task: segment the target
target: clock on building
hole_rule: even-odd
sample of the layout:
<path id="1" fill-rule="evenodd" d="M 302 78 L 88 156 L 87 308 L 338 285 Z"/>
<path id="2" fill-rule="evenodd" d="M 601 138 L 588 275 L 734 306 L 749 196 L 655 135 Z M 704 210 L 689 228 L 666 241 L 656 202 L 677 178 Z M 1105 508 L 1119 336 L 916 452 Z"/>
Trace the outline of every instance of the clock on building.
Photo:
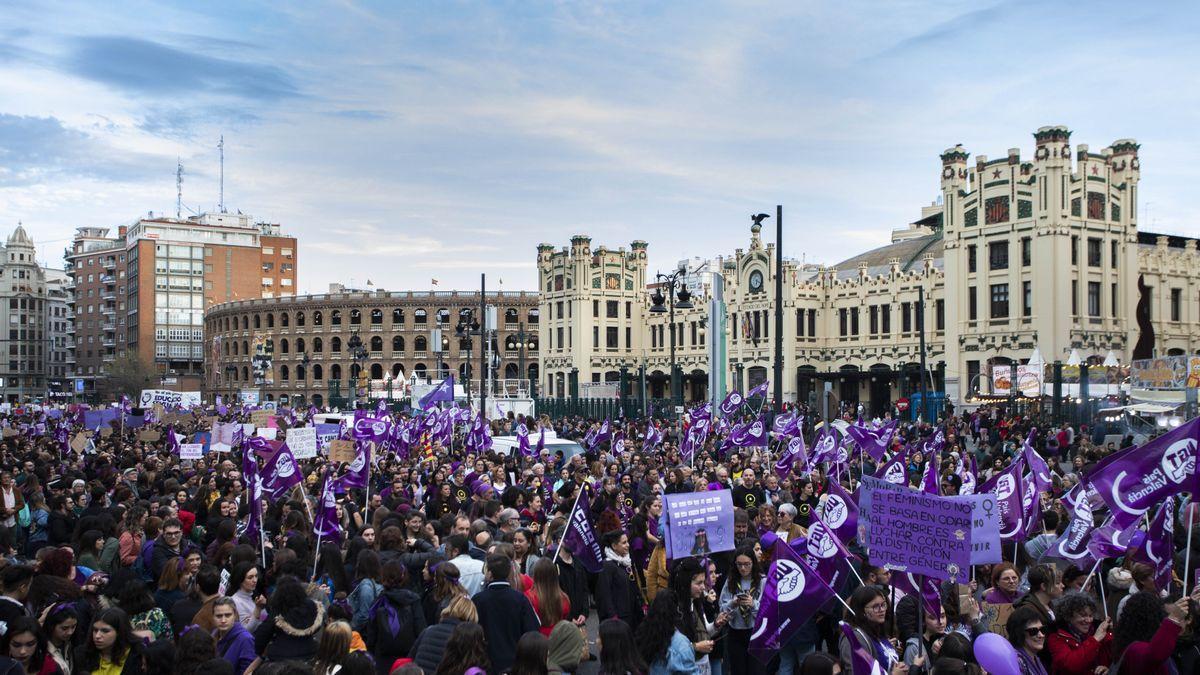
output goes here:
<path id="1" fill-rule="evenodd" d="M 762 272 L 756 270 L 751 273 L 749 277 L 749 284 L 751 292 L 760 292 L 763 288 L 763 277 Z"/>

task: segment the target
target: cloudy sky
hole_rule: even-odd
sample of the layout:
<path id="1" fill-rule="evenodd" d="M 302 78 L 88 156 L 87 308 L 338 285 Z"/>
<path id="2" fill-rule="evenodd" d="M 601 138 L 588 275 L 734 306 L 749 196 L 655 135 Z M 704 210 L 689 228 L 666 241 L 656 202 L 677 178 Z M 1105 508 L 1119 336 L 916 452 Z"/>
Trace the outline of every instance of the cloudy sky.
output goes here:
<path id="1" fill-rule="evenodd" d="M 226 141 L 225 205 L 277 223 L 301 238 L 300 290 L 321 293 L 332 280 L 400 289 L 474 287 L 482 270 L 509 289 L 536 288 L 533 260 L 538 241 L 564 245 L 575 232 L 612 247 L 648 239 L 653 267 L 668 268 L 681 257 L 725 254 L 746 243 L 750 214 L 785 205 L 786 255 L 830 264 L 882 243 L 937 196 L 940 151 L 961 141 L 971 153 L 999 157 L 1011 146 L 1032 157 L 1032 132 L 1041 125 L 1066 124 L 1095 151 L 1124 136 L 1142 142 L 1141 228 L 1200 237 L 1200 207 L 1188 198 L 1200 180 L 1200 92 L 1195 69 L 1200 60 L 1200 9 L 1191 3 L 874 1 L 808 2 L 405 2 L 173 3 L 130 0 L 120 3 L 6 2 L 0 23 L 0 231 L 23 222 L 53 265 L 77 226 L 116 226 L 149 212 L 174 213 L 176 158 L 185 164 L 184 203 L 192 211 L 216 208 L 219 137 Z"/>

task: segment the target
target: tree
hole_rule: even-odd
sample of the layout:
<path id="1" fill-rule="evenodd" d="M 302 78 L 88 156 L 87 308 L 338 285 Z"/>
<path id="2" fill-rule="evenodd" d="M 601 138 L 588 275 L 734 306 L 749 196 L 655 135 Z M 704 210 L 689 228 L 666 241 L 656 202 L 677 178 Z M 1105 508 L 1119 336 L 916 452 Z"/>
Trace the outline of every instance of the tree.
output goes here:
<path id="1" fill-rule="evenodd" d="M 103 379 L 97 381 L 97 391 L 103 400 L 117 400 L 123 393 L 136 403 L 143 389 L 154 388 L 159 379 L 158 372 L 135 352 L 116 358 L 107 368 Z"/>

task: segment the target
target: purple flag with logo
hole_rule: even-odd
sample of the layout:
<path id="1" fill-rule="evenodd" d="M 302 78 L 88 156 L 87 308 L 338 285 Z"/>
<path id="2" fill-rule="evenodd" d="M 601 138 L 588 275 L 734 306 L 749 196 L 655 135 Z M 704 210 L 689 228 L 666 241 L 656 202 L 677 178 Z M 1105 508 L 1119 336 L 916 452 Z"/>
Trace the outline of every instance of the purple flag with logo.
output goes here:
<path id="1" fill-rule="evenodd" d="M 1034 448 L 1031 443 L 1036 429 L 1031 431 L 1023 446 L 1022 455 L 1032 474 L 1036 493 L 1048 491 L 1052 487 L 1052 482 L 1049 468 L 1046 462 Z"/>
<path id="2" fill-rule="evenodd" d="M 711 422 L 712 416 L 712 407 L 711 403 L 706 403 L 697 406 L 689 412 L 689 416 L 693 423 L 701 419 Z"/>
<path id="3" fill-rule="evenodd" d="M 814 511 L 810 516 L 808 535 L 800 551 L 802 559 L 832 588 L 838 588 L 847 573 L 844 563 L 848 566 L 851 554 L 830 526 L 826 525 Z"/>
<path id="4" fill-rule="evenodd" d="M 937 463 L 931 458 L 926 464 L 923 479 L 922 488 L 925 493 L 937 496 L 940 496 L 940 490 L 938 468 Z"/>
<path id="5" fill-rule="evenodd" d="M 803 473 L 809 473 L 810 469 L 803 437 L 798 435 L 789 439 L 775 466 L 775 470 L 781 480 L 787 477 L 795 465 L 800 464 Z"/>
<path id="6" fill-rule="evenodd" d="M 254 453 L 247 448 L 243 453 L 241 469 L 249 496 L 249 504 L 248 515 L 243 532 L 246 537 L 252 541 L 259 538 L 261 532 L 262 514 L 262 489 L 258 463 Z"/>
<path id="7" fill-rule="evenodd" d="M 940 612 L 941 608 L 938 579 L 928 576 L 921 576 L 920 593 L 926 612 L 933 614 Z M 891 576 L 891 584 L 896 590 L 900 597 L 918 593 L 918 576 L 911 573 L 893 572 Z"/>
<path id="8" fill-rule="evenodd" d="M 747 399 L 762 397 L 766 396 L 769 390 L 769 380 L 764 380 L 764 381 L 750 390 L 745 397 Z"/>
<path id="9" fill-rule="evenodd" d="M 851 495 L 844 490 L 837 481 L 828 481 L 828 491 L 820 510 L 820 519 L 831 528 L 841 541 L 850 541 L 857 536 L 859 507 Z"/>
<path id="10" fill-rule="evenodd" d="M 740 410 L 745 400 L 739 391 L 733 390 L 728 393 L 719 406 L 722 415 L 727 416 L 733 415 Z"/>
<path id="11" fill-rule="evenodd" d="M 425 409 L 434 403 L 443 402 L 454 402 L 454 376 L 450 375 L 440 383 L 432 390 L 420 398 L 418 402 L 421 409 Z"/>
<path id="12" fill-rule="evenodd" d="M 360 410 L 355 413 L 352 431 L 352 438 L 356 440 L 383 442 L 388 438 L 390 427 L 390 419 L 385 417 L 370 417 L 366 411 Z"/>
<path id="13" fill-rule="evenodd" d="M 1173 557 L 1173 518 L 1175 498 L 1168 497 L 1150 522 L 1144 537 L 1137 547 L 1130 552 L 1130 557 L 1135 561 L 1147 564 L 1155 568 L 1155 584 L 1159 591 L 1166 590 L 1172 579 Z"/>
<path id="14" fill-rule="evenodd" d="M 1087 544 L 1087 550 L 1094 559 L 1101 559 L 1125 556 L 1131 546 L 1138 546 L 1145 535 L 1140 529 L 1140 520 L 1122 527 L 1111 515 L 1103 524 L 1093 530 Z"/>
<path id="15" fill-rule="evenodd" d="M 836 461 L 839 447 L 842 441 L 841 433 L 832 424 L 826 423 L 823 429 L 814 442 L 813 451 L 811 458 L 812 463 L 818 464 Z"/>
<path id="16" fill-rule="evenodd" d="M 980 487 L 979 492 L 992 492 L 996 496 L 999 509 L 1001 538 L 1006 541 L 1017 539 L 1023 539 L 1025 535 L 1024 520 L 1023 497 L 1024 491 L 1022 474 L 1025 462 L 1019 457 L 1010 466 L 987 481 Z"/>
<path id="17" fill-rule="evenodd" d="M 590 519 L 590 507 L 586 489 L 581 491 L 575 507 L 572 511 L 567 526 L 567 530 L 563 538 L 562 545 L 568 548 L 590 573 L 598 573 L 602 570 L 604 558 L 602 549 Z"/>
<path id="18" fill-rule="evenodd" d="M 852 424 L 847 427 L 847 433 L 863 451 L 870 455 L 876 460 L 881 460 L 891 445 L 897 424 L 897 420 L 892 420 L 875 429 L 863 424 Z"/>
<path id="19" fill-rule="evenodd" d="M 335 488 L 336 481 L 329 478 L 327 471 L 325 479 L 313 525 L 315 534 L 322 538 L 340 538 L 341 529 L 337 514 Z"/>
<path id="20" fill-rule="evenodd" d="M 874 476 L 887 482 L 895 485 L 908 486 L 908 480 L 906 464 L 906 457 L 904 451 L 899 451 L 891 459 L 879 467 Z"/>
<path id="21" fill-rule="evenodd" d="M 1075 515 L 1070 521 L 1065 532 L 1054 542 L 1046 552 L 1046 556 L 1067 561 L 1079 569 L 1089 570 L 1097 560 L 1088 551 L 1088 544 L 1095 526 L 1090 507 L 1083 501 L 1083 511 L 1077 511 Z"/>
<path id="22" fill-rule="evenodd" d="M 181 451 L 179 439 L 175 434 L 173 425 L 169 425 L 166 431 L 166 439 L 168 451 L 173 454 L 178 455 Z"/>
<path id="23" fill-rule="evenodd" d="M 800 434 L 802 429 L 804 417 L 792 412 L 776 416 L 772 423 L 772 431 L 780 436 L 788 436 Z"/>
<path id="24" fill-rule="evenodd" d="M 301 483 L 302 478 L 300 469 L 291 451 L 285 442 L 274 455 L 266 462 L 261 471 L 263 490 L 269 494 L 273 500 L 282 499 L 290 489 Z"/>
<path id="25" fill-rule="evenodd" d="M 975 494 L 978 480 L 977 461 L 974 453 L 969 453 L 969 464 L 965 460 L 959 463 L 959 475 L 961 482 L 959 494 L 964 496 Z"/>
<path id="26" fill-rule="evenodd" d="M 769 566 L 756 620 L 756 628 L 750 639 L 749 652 L 764 664 L 810 619 L 828 602 L 834 597 L 835 593 L 810 566 L 803 561 L 790 546 L 775 546 L 775 560 Z"/>
<path id="27" fill-rule="evenodd" d="M 523 423 L 517 425 L 515 433 L 518 443 L 518 449 L 522 456 L 526 456 L 530 455 L 529 431 L 527 426 Z"/>
<path id="28" fill-rule="evenodd" d="M 661 444 L 663 440 L 663 432 L 652 422 L 648 422 L 643 444 L 644 449 L 655 448 Z"/>
<path id="29" fill-rule="evenodd" d="M 595 450 L 602 442 L 611 440 L 612 437 L 609 419 L 605 419 L 600 426 L 591 437 L 589 445 L 589 449 Z"/>
<path id="30" fill-rule="evenodd" d="M 737 425 L 732 430 L 730 437 L 733 447 L 767 446 L 767 426 L 764 418 L 760 415 L 757 419 Z"/>
<path id="31" fill-rule="evenodd" d="M 1142 446 L 1128 449 L 1103 459 L 1088 476 L 1089 480 L 1110 508 L 1115 519 L 1122 526 L 1135 522 L 1142 514 L 1168 497 L 1185 491 L 1200 495 L 1200 479 L 1197 475 L 1197 441 L 1200 430 L 1200 418 L 1196 418 Z"/>
<path id="32" fill-rule="evenodd" d="M 341 480 L 342 484 L 347 487 L 364 488 L 369 484 L 369 478 L 372 455 L 373 443 L 368 441 L 355 441 L 355 458 L 348 466 L 345 474 Z"/>

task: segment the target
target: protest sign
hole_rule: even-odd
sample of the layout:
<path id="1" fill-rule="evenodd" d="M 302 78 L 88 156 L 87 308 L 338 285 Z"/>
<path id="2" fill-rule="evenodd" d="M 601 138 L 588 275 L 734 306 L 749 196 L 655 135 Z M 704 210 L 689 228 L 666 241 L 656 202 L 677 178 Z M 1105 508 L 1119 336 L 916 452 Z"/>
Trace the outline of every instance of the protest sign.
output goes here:
<path id="1" fill-rule="evenodd" d="M 286 441 L 293 454 L 296 459 L 305 459 L 317 457 L 317 443 L 316 428 L 309 426 L 289 429 L 286 436 Z"/>
<path id="2" fill-rule="evenodd" d="M 966 581 L 970 573 L 972 508 L 969 504 L 910 490 L 899 491 L 883 490 L 875 493 L 870 500 L 870 533 L 867 541 L 872 561 L 876 561 L 893 570 L 943 579 Z"/>
<path id="3" fill-rule="evenodd" d="M 105 427 L 100 429 L 100 435 L 102 438 L 106 438 L 110 437 L 113 433 L 113 429 L 110 427 Z"/>
<path id="4" fill-rule="evenodd" d="M 249 424 L 243 423 L 241 425 L 244 436 L 248 437 L 253 436 L 256 428 L 254 424 Z"/>
<path id="5" fill-rule="evenodd" d="M 277 440 L 278 428 L 259 427 L 256 431 L 256 436 L 270 440 Z"/>
<path id="6" fill-rule="evenodd" d="M 980 609 L 982 620 L 987 627 L 989 632 L 995 633 L 1006 638 L 1007 634 L 1006 624 L 1014 609 L 1013 603 L 999 603 L 995 604 L 983 603 Z"/>
<path id="7" fill-rule="evenodd" d="M 87 446 L 88 442 L 88 438 L 85 433 L 80 432 L 75 434 L 70 443 L 70 447 L 77 453 L 83 453 Z"/>
<path id="8" fill-rule="evenodd" d="M 180 445 L 180 459 L 201 459 L 203 456 L 204 445 L 201 443 L 188 443 Z"/>
<path id="9" fill-rule="evenodd" d="M 353 441 L 342 439 L 336 439 L 329 442 L 328 450 L 329 460 L 336 462 L 353 462 L 355 458 L 355 451 Z"/>
<path id="10" fill-rule="evenodd" d="M 138 433 L 139 442 L 158 442 L 161 438 L 161 433 L 156 430 L 145 430 Z"/>
<path id="11" fill-rule="evenodd" d="M 340 434 L 340 425 L 336 424 L 320 423 L 315 426 L 317 443 L 320 449 L 326 449 L 330 441 L 337 439 Z"/>
<path id="12" fill-rule="evenodd" d="M 164 409 L 183 408 L 200 405 L 201 401 L 200 392 L 180 392 L 158 389 L 147 389 L 141 391 L 139 402 L 140 407 L 145 408 L 161 405 Z"/>
<path id="13" fill-rule="evenodd" d="M 944 498 L 968 504 L 972 507 L 971 526 L 971 565 L 997 562 L 1001 561 L 999 513 L 995 495 L 989 492 L 984 494 L 948 497 Z M 880 491 L 903 491 L 910 492 L 914 490 L 871 476 L 863 476 L 861 493 L 859 497 L 858 540 L 865 543 L 869 541 L 872 494 Z"/>
<path id="14" fill-rule="evenodd" d="M 257 427 L 268 427 L 271 416 L 272 418 L 270 411 L 264 410 L 256 410 L 251 412 L 250 419 L 250 423 Z"/>
<path id="15" fill-rule="evenodd" d="M 667 558 L 672 559 L 690 556 L 705 556 L 716 552 L 732 550 L 734 546 L 734 535 L 733 531 L 734 509 L 730 490 L 684 493 L 665 495 L 664 504 L 667 528 L 666 534 Z"/>
<path id="16" fill-rule="evenodd" d="M 155 419 L 162 420 L 163 416 L 166 414 L 165 409 L 161 403 L 154 403 L 151 409 L 153 413 Z"/>
<path id="17" fill-rule="evenodd" d="M 16 429 L 10 428 L 4 428 L 2 434 L 4 438 L 9 438 L 17 436 L 20 432 Z"/>

